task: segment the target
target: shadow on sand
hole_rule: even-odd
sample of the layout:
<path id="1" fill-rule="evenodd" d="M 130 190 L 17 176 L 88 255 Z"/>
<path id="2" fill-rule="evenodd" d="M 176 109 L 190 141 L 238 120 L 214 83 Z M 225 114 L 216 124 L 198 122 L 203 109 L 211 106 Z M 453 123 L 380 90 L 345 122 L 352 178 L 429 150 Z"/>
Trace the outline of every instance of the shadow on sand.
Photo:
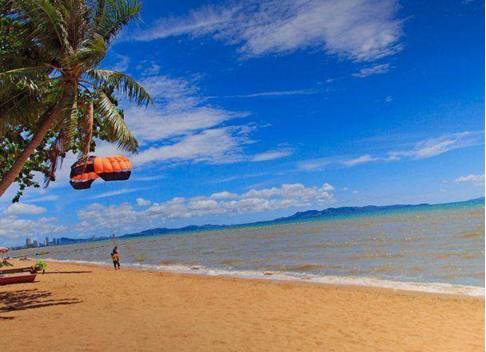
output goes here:
<path id="1" fill-rule="evenodd" d="M 0 313 L 5 313 L 39 308 L 51 306 L 76 304 L 82 302 L 76 298 L 68 298 L 54 299 L 51 292 L 35 289 L 30 289 L 28 290 L 20 290 L 8 292 L 0 292 Z M 14 319 L 14 317 L 8 316 L 9 317 L 0 316 L 0 320 L 9 320 Z"/>
<path id="2" fill-rule="evenodd" d="M 92 273 L 92 271 L 48 271 L 43 274 L 77 274 Z"/>

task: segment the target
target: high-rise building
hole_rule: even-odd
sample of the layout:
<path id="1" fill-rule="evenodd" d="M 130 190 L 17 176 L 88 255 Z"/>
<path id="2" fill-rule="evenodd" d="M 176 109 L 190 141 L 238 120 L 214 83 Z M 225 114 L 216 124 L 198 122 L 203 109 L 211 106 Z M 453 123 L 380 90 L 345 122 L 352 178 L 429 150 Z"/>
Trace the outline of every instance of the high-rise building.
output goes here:
<path id="1" fill-rule="evenodd" d="M 31 247 L 32 245 L 32 240 L 31 238 L 27 238 L 26 241 L 26 247 Z"/>
<path id="2" fill-rule="evenodd" d="M 34 240 L 33 243 L 34 248 L 35 247 L 39 247 L 39 244 L 37 240 Z"/>
<path id="3" fill-rule="evenodd" d="M 47 236 L 45 239 L 45 246 L 49 246 L 49 239 Z"/>

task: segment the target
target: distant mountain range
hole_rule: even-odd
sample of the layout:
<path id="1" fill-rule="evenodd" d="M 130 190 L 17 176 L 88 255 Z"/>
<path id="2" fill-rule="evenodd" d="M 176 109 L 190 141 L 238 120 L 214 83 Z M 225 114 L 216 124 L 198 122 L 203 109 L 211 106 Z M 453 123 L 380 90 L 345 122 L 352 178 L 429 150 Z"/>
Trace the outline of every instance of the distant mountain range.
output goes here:
<path id="1" fill-rule="evenodd" d="M 154 228 L 135 233 L 126 234 L 121 236 L 117 236 L 117 238 L 131 238 L 182 233 L 197 232 L 211 230 L 215 230 L 253 226 L 260 226 L 318 220 L 330 219 L 338 217 L 358 216 L 362 216 L 381 213 L 388 213 L 398 211 L 410 211 L 431 208 L 454 208 L 478 205 L 485 203 L 485 198 L 483 197 L 466 201 L 437 204 L 426 204 L 428 203 L 410 205 L 406 204 L 399 205 L 377 206 L 371 205 L 359 207 L 349 207 L 329 208 L 322 210 L 310 210 L 296 213 L 287 217 L 278 218 L 273 220 L 233 225 L 201 225 L 203 226 L 192 225 L 179 228 Z M 70 244 L 84 242 L 106 240 L 111 237 L 101 237 L 85 239 L 75 239 L 63 237 L 58 240 L 58 244 Z"/>
<path id="2" fill-rule="evenodd" d="M 248 223 L 233 225 L 213 225 L 209 224 L 200 226 L 194 225 L 178 228 L 155 228 L 136 233 L 119 236 L 120 238 L 146 236 L 186 232 L 192 232 L 241 227 L 267 225 L 324 219 L 349 216 L 354 215 L 367 215 L 379 213 L 385 213 L 395 211 L 414 210 L 438 207 L 454 207 L 469 206 L 477 204 L 484 204 L 486 198 L 483 197 L 465 201 L 439 204 L 430 204 L 426 203 L 418 204 L 405 204 L 382 206 L 371 205 L 359 207 L 349 207 L 329 208 L 322 210 L 310 210 L 301 212 L 297 212 L 291 216 L 278 218 L 272 220 L 266 221 Z"/>
<path id="3" fill-rule="evenodd" d="M 384 213 L 393 211 L 408 210 L 413 210 L 436 207 L 451 207 L 470 206 L 476 204 L 484 204 L 486 198 L 482 197 L 480 198 L 459 202 L 436 204 L 432 204 L 424 203 L 411 205 L 409 204 L 402 205 L 402 204 L 397 205 L 379 206 L 371 205 L 359 207 L 350 207 L 328 208 L 320 211 L 316 210 L 311 210 L 302 212 L 298 212 L 293 215 L 273 220 L 270 222 L 285 221 L 295 221 L 312 219 L 317 218 L 328 218 L 353 215 L 368 215 L 372 213 Z"/>

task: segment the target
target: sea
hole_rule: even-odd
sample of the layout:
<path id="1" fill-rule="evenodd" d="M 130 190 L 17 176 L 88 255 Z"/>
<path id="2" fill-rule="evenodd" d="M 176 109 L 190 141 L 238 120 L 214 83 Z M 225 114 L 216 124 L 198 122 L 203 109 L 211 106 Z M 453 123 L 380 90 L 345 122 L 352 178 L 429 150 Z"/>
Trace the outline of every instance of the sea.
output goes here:
<path id="1" fill-rule="evenodd" d="M 111 265 L 110 253 L 115 243 L 120 250 L 122 266 L 148 270 L 272 280 L 301 281 L 319 284 L 336 284 L 381 287 L 405 290 L 484 296 L 485 271 L 485 231 L 484 200 L 477 202 L 455 203 L 419 208 L 393 210 L 370 214 L 361 214 L 274 224 L 265 224 L 233 227 L 215 230 L 158 235 L 125 239 L 119 239 L 14 251 L 12 255 L 24 255 L 51 260 Z"/>

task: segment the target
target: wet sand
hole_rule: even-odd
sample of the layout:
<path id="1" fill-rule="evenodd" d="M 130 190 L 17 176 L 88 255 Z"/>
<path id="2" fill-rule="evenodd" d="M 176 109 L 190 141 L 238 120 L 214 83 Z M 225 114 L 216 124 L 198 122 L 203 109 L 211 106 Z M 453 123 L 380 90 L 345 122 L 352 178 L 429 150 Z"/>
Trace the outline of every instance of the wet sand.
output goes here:
<path id="1" fill-rule="evenodd" d="M 128 270 L 115 271 L 108 267 L 58 263 L 48 263 L 48 273 L 38 275 L 36 283 L 0 286 L 0 347 L 7 351 L 283 351 L 484 351 L 484 299 L 471 297 L 397 291 L 387 289 L 251 280 Z M 15 262 L 24 266 L 29 262 Z"/>

